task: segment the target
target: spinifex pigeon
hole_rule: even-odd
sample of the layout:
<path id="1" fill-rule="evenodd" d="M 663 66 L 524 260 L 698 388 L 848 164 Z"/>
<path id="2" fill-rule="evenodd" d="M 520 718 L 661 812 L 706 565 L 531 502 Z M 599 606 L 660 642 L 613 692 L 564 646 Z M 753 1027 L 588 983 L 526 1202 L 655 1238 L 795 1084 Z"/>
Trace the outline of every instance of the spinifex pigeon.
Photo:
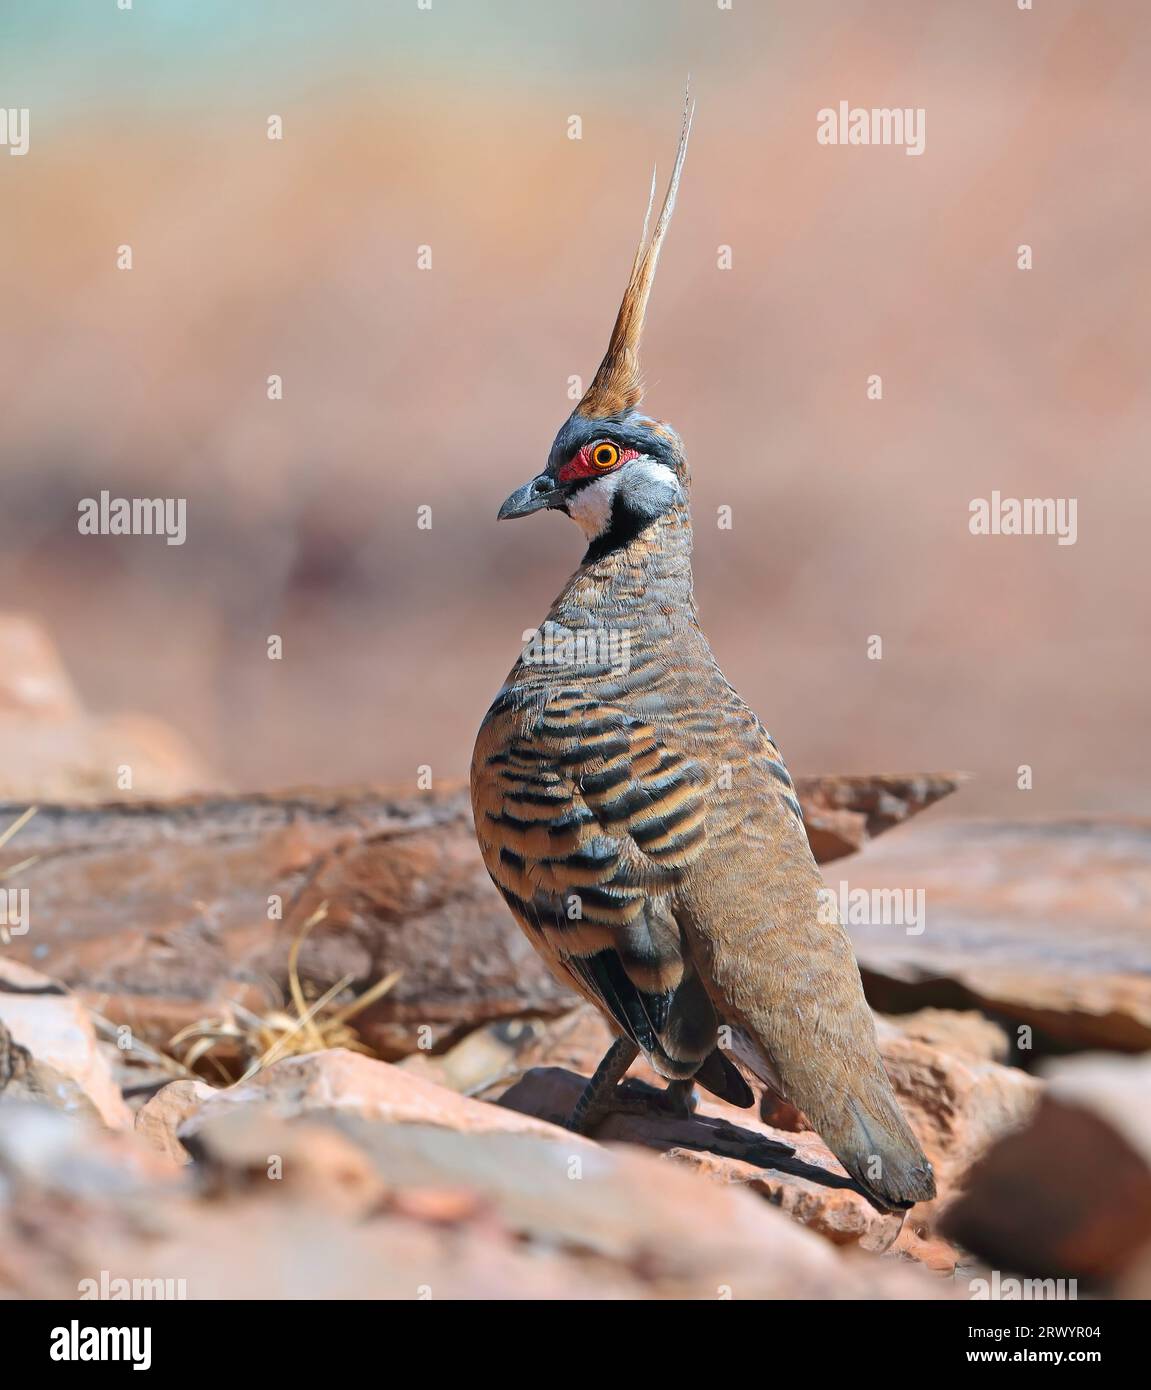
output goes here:
<path id="1" fill-rule="evenodd" d="M 849 1172 L 879 1202 L 897 1209 L 934 1196 L 933 1172 L 893 1095 L 849 940 L 839 921 L 829 919 L 791 778 L 770 735 L 724 677 L 699 627 L 693 595 L 688 462 L 676 431 L 642 412 L 638 349 L 649 293 L 675 202 L 692 118 L 688 111 L 663 209 L 648 239 L 651 205 L 607 352 L 587 392 L 554 441 L 545 470 L 510 496 L 498 513 L 502 520 L 554 508 L 573 518 L 588 539 L 586 554 L 512 671 L 480 727 L 470 781 L 476 830 L 486 867 L 520 925 L 557 975 L 602 1010 L 618 1035 L 573 1112 L 572 1125 L 587 1130 L 622 1100 L 616 1086 L 640 1051 L 669 1085 L 658 1101 L 671 1109 L 690 1107 L 694 1082 L 736 1106 L 754 1101 L 740 1067 L 804 1112 Z"/>

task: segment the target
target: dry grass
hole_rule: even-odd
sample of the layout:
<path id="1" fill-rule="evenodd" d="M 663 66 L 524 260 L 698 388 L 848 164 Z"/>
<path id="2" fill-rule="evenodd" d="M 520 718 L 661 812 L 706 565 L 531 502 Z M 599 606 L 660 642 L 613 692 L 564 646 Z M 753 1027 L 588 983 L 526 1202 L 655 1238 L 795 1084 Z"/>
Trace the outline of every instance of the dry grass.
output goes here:
<path id="1" fill-rule="evenodd" d="M 231 1058 L 238 1054 L 245 1067 L 239 1079 L 245 1080 L 283 1057 L 334 1048 L 346 1048 L 375 1056 L 350 1025 L 353 1017 L 387 993 L 399 979 L 400 971 L 392 972 L 349 1003 L 338 1006 L 334 1003 L 354 978 L 347 975 L 309 1002 L 299 975 L 299 955 L 309 932 L 327 917 L 327 903 L 322 903 L 301 926 L 292 943 L 288 964 L 290 1007 L 281 1004 L 260 1015 L 235 1002 L 222 1015 L 200 1020 L 179 1031 L 170 1041 L 169 1048 L 175 1053 L 184 1048 L 180 1064 L 189 1071 L 205 1063 L 228 1085 L 235 1081 L 218 1054 L 224 1050 Z"/>
<path id="2" fill-rule="evenodd" d="M 230 1003 L 222 1014 L 198 1020 L 171 1037 L 165 1052 L 134 1042 L 134 1052 L 141 1059 L 177 1076 L 190 1077 L 199 1074 L 196 1068 L 209 1069 L 212 1078 L 228 1086 L 236 1080 L 235 1069 L 225 1063 L 238 1057 L 244 1069 L 238 1079 L 244 1080 L 283 1057 L 334 1048 L 345 1048 L 376 1056 L 360 1039 L 351 1022 L 357 1014 L 385 995 L 398 981 L 401 972 L 392 972 L 356 998 L 339 1006 L 335 1002 L 351 983 L 353 976 L 346 975 L 312 1001 L 308 999 L 298 970 L 301 950 L 311 930 L 327 917 L 326 901 L 303 922 L 292 943 L 288 961 L 289 998 L 258 1014 L 239 1003 Z M 7 845 L 38 811 L 34 805 L 0 832 L 0 849 Z M 33 856 L 0 870 L 0 884 L 39 861 L 39 856 Z M 103 1036 L 115 1039 L 116 1026 L 94 1012 L 94 1022 Z M 12 940 L 6 924 L 0 921 L 0 944 L 8 945 Z"/>

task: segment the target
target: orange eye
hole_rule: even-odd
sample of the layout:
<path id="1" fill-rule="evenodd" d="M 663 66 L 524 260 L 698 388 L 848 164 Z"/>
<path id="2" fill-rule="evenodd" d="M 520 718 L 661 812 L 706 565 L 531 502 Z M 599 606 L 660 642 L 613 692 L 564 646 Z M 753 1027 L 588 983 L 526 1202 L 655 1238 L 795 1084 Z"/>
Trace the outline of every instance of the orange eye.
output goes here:
<path id="1" fill-rule="evenodd" d="M 606 470 L 612 468 L 618 463 L 620 454 L 617 446 L 609 441 L 602 441 L 595 444 L 590 451 L 589 458 L 594 467 L 600 470 Z"/>

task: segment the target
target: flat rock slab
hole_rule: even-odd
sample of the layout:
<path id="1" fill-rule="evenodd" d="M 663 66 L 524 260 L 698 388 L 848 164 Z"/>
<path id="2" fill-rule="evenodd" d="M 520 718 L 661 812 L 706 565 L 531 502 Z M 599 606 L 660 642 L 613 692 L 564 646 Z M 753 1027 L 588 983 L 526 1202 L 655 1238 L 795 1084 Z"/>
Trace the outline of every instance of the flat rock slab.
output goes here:
<path id="1" fill-rule="evenodd" d="M 693 1116 L 680 1118 L 653 1113 L 617 1113 L 607 1116 L 596 1132 L 597 1142 L 638 1144 L 684 1163 L 717 1182 L 758 1192 L 773 1204 L 838 1245 L 858 1244 L 860 1248 L 878 1253 L 892 1247 L 900 1232 L 903 1217 L 880 1210 L 864 1196 L 823 1144 L 810 1132 L 795 1134 L 772 1129 L 752 1118 L 754 1112 L 743 1112 L 704 1101 Z M 501 1098 L 500 1105 L 514 1111 L 560 1123 L 571 1112 L 587 1078 L 559 1068 L 532 1069 Z"/>
<path id="2" fill-rule="evenodd" d="M 183 1142 L 213 1116 L 240 1108 L 259 1106 L 288 1119 L 318 1110 L 337 1111 L 391 1124 L 420 1124 L 447 1128 L 463 1133 L 507 1131 L 564 1139 L 570 1147 L 583 1148 L 589 1143 L 540 1120 L 474 1100 L 392 1065 L 345 1049 L 333 1049 L 279 1060 L 249 1079 L 216 1091 L 201 1101 L 176 1131 Z"/>
<path id="3" fill-rule="evenodd" d="M 901 1235 L 901 1218 L 882 1211 L 863 1195 L 816 1134 L 806 1129 L 783 1129 L 699 1091 L 695 1116 L 680 1119 L 654 1112 L 610 1114 L 596 1132 L 597 1141 L 635 1143 L 690 1164 L 706 1176 L 754 1190 L 830 1241 L 875 1252 L 898 1248 L 939 1268 L 954 1267 L 956 1254 L 938 1241 L 928 1250 L 920 1237 L 931 1236 L 938 1214 L 965 1184 L 970 1168 L 993 1143 L 1029 1122 L 1039 1098 L 1042 1084 L 1020 1070 L 1003 1066 L 984 1054 L 996 1041 L 971 1016 L 927 1014 L 909 1019 L 910 1035 L 886 1020 L 878 1020 L 882 1056 L 900 1102 L 936 1171 L 940 1198 L 912 1209 Z M 503 1092 L 500 1104 L 560 1124 L 569 1113 L 610 1035 L 602 1021 L 586 1006 L 551 1024 L 521 1047 L 516 1061 L 540 1060 Z M 460 1065 L 478 1060 L 474 1034 L 439 1063 L 444 1079 L 458 1078 Z M 546 1064 L 550 1058 L 574 1058 L 579 1071 Z M 937 1041 L 928 1043 L 913 1033 L 930 1031 Z M 480 1093 L 491 1095 L 501 1090 L 499 1082 Z"/>
<path id="4" fill-rule="evenodd" d="M 924 890 L 924 931 L 915 935 L 903 927 L 848 922 L 871 1003 L 881 1011 L 898 1013 L 927 1006 L 982 1009 L 1002 1020 L 1017 1043 L 1021 1024 L 1031 1028 L 1037 1051 L 1099 1048 L 1126 1051 L 1151 1050 L 1151 822 L 1140 820 L 1036 823 L 966 822 L 925 823 L 912 834 L 898 834 L 870 847 L 841 871 L 826 874 L 834 889 L 845 881 L 850 893 L 887 889 Z"/>
<path id="5" fill-rule="evenodd" d="M 474 1129 L 450 1093 L 437 1106 L 444 1123 L 396 1122 L 397 1107 L 412 1118 L 429 1107 L 425 1088 L 397 1069 L 376 1062 L 391 1099 L 383 1109 L 339 1104 L 352 1091 L 364 1100 L 365 1080 L 349 1081 L 344 1059 L 325 1054 L 314 1062 L 305 1106 L 283 1104 L 282 1086 L 248 1087 L 229 1104 L 205 1098 L 190 1143 L 194 1163 L 181 1171 L 155 1135 L 103 1132 L 42 1106 L 0 1105 L 0 1297 L 74 1298 L 81 1281 L 110 1270 L 118 1280 L 178 1279 L 182 1290 L 167 1297 L 249 1299 L 273 1298 L 690 1299 L 936 1298 L 949 1296 L 948 1285 L 902 1262 L 837 1248 L 735 1184 L 710 1183 L 640 1150 L 602 1147 L 491 1105 L 493 1129 Z M 183 1091 L 172 1109 L 181 1111 L 197 1099 Z"/>
<path id="6" fill-rule="evenodd" d="M 39 966 L 75 989 L 112 1022 L 128 1024 L 146 1041 L 163 1046 L 174 1033 L 236 1001 L 258 1012 L 280 1002 L 284 989 L 288 948 L 303 922 L 324 903 L 328 914 L 308 940 L 301 957 L 301 974 L 322 989 L 347 976 L 358 994 L 392 971 L 402 972 L 396 987 L 356 1020 L 367 1042 L 385 1056 L 398 1057 L 429 1045 L 438 1050 L 481 1022 L 530 1013 L 557 1014 L 570 1007 L 575 997 L 553 978 L 513 920 L 485 872 L 475 842 L 466 790 L 458 788 L 412 796 L 368 788 L 150 802 L 44 806 L 0 852 L 0 871 L 35 858 L 7 882 L 29 890 L 29 930 L 5 947 L 16 959 Z M 841 855 L 954 789 L 957 780 L 944 776 L 799 779 L 799 790 L 820 856 Z M 25 807 L 0 804 L 0 827 L 11 824 Z"/>

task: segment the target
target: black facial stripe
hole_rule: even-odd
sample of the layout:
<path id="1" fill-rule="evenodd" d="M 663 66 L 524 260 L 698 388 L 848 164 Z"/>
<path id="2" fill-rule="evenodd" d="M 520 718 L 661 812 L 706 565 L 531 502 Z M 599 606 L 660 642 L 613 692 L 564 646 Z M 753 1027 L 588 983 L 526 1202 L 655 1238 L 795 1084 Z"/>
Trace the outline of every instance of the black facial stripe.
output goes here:
<path id="1" fill-rule="evenodd" d="M 657 518 L 639 514 L 628 505 L 623 495 L 617 492 L 613 500 L 611 515 L 608 526 L 589 546 L 583 558 L 582 564 L 592 563 L 614 550 L 627 544 L 649 525 L 653 524 Z"/>

